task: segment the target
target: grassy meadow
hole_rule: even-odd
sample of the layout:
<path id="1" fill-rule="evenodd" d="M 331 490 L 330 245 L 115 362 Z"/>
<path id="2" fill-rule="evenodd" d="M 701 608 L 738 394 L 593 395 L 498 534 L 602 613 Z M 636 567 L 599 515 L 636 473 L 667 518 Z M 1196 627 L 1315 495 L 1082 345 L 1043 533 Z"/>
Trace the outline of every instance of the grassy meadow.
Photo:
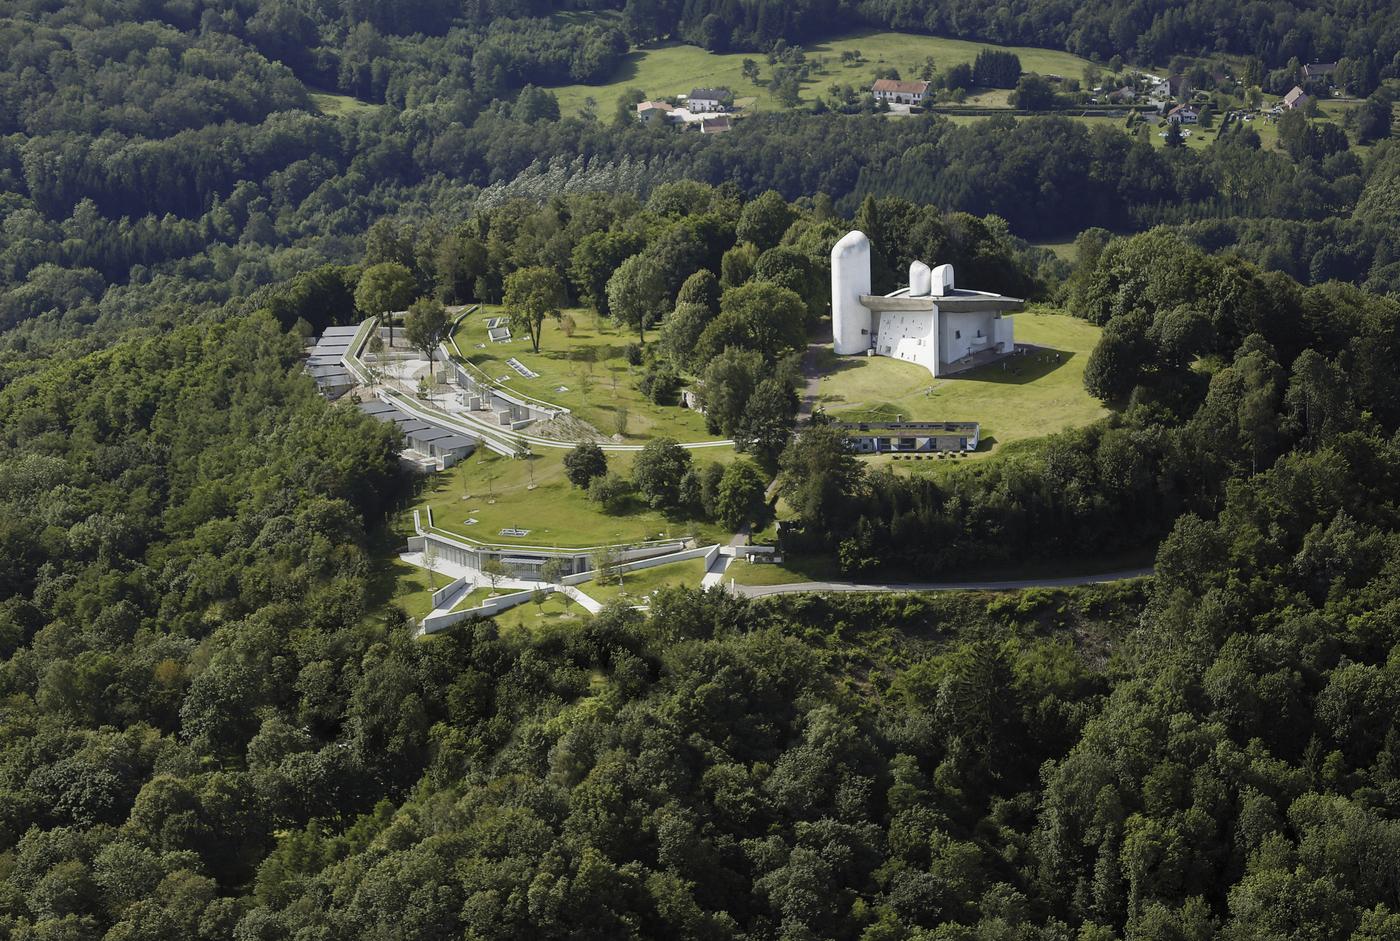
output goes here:
<path id="1" fill-rule="evenodd" d="M 694 87 L 729 87 L 748 111 L 781 109 L 766 87 L 771 72 L 764 56 L 753 53 L 714 54 L 696 46 L 674 43 L 632 50 L 609 83 L 601 85 L 569 85 L 550 89 L 558 96 L 563 114 L 581 112 L 587 99 L 593 98 L 600 115 L 610 115 L 619 97 L 629 88 L 641 88 L 650 98 L 688 94 Z M 1005 48 L 1019 55 L 1024 70 L 1079 78 L 1090 62 L 1066 52 L 1032 47 L 1000 47 L 989 44 L 890 31 L 864 30 L 840 38 L 804 47 L 809 59 L 817 64 L 813 79 L 803 85 L 803 99 L 809 102 L 832 84 L 869 85 L 877 68 L 894 67 L 905 79 L 916 79 L 926 59 L 932 57 L 938 70 L 973 60 L 982 48 Z M 761 66 L 757 85 L 742 77 L 742 62 L 750 57 Z M 988 106 L 1005 106 L 1006 91 L 986 92 Z M 843 64 L 841 54 L 848 51 L 860 51 L 862 61 Z"/>
<path id="2" fill-rule="evenodd" d="M 834 418 L 848 420 L 979 421 L 984 452 L 1009 442 L 1047 435 L 1068 427 L 1086 424 L 1106 415 L 1106 409 L 1083 388 L 1083 369 L 1101 331 L 1088 322 L 1042 308 L 1013 314 L 1017 344 L 1033 344 L 1061 354 L 1057 363 L 1049 353 L 1037 353 L 996 363 L 950 377 L 934 379 L 923 366 L 884 357 L 830 357 L 818 394 L 818 405 Z"/>
<path id="3" fill-rule="evenodd" d="M 707 432 L 702 415 L 678 405 L 658 405 L 645 398 L 636 387 L 641 370 L 626 363 L 625 349 L 637 340 L 636 335 L 588 312 L 576 309 L 566 312 L 575 322 L 574 336 L 567 336 L 558 322 L 545 321 L 539 353 L 534 353 L 528 337 L 521 335 L 503 343 L 492 342 L 487 335 L 486 320 L 505 315 L 500 307 L 485 307 L 463 319 L 454 336 L 462 357 L 503 388 L 569 408 L 577 418 L 589 423 L 606 438 L 616 434 L 619 411 L 626 411 L 625 443 L 640 444 L 659 436 L 671 436 L 683 442 L 712 441 L 718 437 Z M 506 363 L 513 357 L 539 376 L 534 379 L 525 378 Z M 651 330 L 647 338 L 655 340 L 656 330 Z"/>
<path id="4" fill-rule="evenodd" d="M 428 477 L 416 508 L 431 507 L 434 526 L 443 532 L 482 542 L 540 546 L 580 547 L 692 535 L 715 542 L 728 536 L 721 528 L 707 521 L 671 518 L 634 499 L 620 515 L 610 515 L 566 479 L 563 462 L 564 449 L 538 447 L 530 460 L 507 458 L 483 448 L 451 470 Z M 609 469 L 625 477 L 630 476 L 634 452 L 608 452 Z M 695 461 L 733 460 L 733 449 L 721 448 L 693 452 Z M 529 529 L 528 536 L 512 537 L 499 535 L 502 529 Z"/>

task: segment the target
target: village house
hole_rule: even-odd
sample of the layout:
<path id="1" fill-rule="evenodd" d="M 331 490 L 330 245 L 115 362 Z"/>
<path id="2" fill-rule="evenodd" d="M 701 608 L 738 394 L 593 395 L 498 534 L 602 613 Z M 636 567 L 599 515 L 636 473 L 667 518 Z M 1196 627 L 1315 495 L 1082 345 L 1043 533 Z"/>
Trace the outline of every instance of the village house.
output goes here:
<path id="1" fill-rule="evenodd" d="M 1309 102 L 1310 98 L 1301 87 L 1295 86 L 1284 96 L 1282 104 L 1284 108 L 1288 110 L 1292 110 L 1304 107 Z"/>
<path id="2" fill-rule="evenodd" d="M 727 109 L 728 102 L 732 101 L 732 93 L 726 88 L 696 88 L 691 91 L 686 103 L 687 108 L 691 113 L 721 112 Z"/>
<path id="3" fill-rule="evenodd" d="M 905 81 L 889 79 L 879 79 L 874 82 L 871 90 L 877 100 L 898 104 L 915 105 L 922 104 L 928 92 L 929 83 L 924 81 Z"/>
<path id="4" fill-rule="evenodd" d="M 1330 86 L 1338 64 L 1334 62 L 1323 63 L 1316 62 L 1303 65 L 1302 73 L 1305 80 L 1314 81 L 1324 81 Z"/>
<path id="5" fill-rule="evenodd" d="M 1185 125 L 1198 123 L 1199 115 L 1194 106 L 1188 103 L 1183 103 L 1175 106 L 1167 112 L 1166 117 L 1167 122 Z"/>
<path id="6" fill-rule="evenodd" d="M 705 118 L 700 121 L 700 130 L 702 134 L 712 134 L 728 132 L 732 130 L 732 124 L 730 118 L 726 116 L 718 116 L 720 117 Z"/>
<path id="7" fill-rule="evenodd" d="M 659 118 L 663 120 L 669 119 L 676 109 L 670 104 L 664 101 L 643 101 L 636 105 L 637 116 L 641 123 L 648 124 Z"/>

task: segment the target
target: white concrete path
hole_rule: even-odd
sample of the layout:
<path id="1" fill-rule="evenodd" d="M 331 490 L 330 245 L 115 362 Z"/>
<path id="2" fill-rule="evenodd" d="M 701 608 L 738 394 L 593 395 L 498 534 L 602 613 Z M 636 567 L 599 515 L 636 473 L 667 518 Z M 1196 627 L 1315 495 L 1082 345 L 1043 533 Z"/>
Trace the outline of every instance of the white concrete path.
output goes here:
<path id="1" fill-rule="evenodd" d="M 594 615 L 603 609 L 601 604 L 575 586 L 566 585 L 556 588 Z"/>
<path id="2" fill-rule="evenodd" d="M 467 579 L 466 584 L 433 610 L 430 615 L 449 612 L 468 594 L 473 590 L 490 584 L 490 580 L 478 570 L 472 567 L 437 559 L 432 568 L 433 572 L 443 577 L 441 585 L 463 576 Z M 498 580 L 497 590 L 502 592 L 544 589 L 548 591 L 560 591 L 591 613 L 596 614 L 602 609 L 602 604 L 575 586 L 569 585 L 560 586 L 549 583 L 512 577 L 503 577 Z M 426 568 L 422 552 L 405 552 L 398 555 L 402 561 L 419 568 Z"/>
<path id="3" fill-rule="evenodd" d="M 732 560 L 731 556 L 721 553 L 716 555 L 709 568 L 700 583 L 702 588 L 707 588 L 722 584 L 726 570 Z"/>

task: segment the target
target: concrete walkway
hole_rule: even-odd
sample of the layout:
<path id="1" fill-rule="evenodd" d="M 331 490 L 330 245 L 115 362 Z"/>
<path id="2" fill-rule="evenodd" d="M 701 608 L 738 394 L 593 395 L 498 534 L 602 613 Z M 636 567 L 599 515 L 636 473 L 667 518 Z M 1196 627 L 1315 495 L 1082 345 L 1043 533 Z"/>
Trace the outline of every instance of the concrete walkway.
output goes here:
<path id="1" fill-rule="evenodd" d="M 1007 591 L 1040 588 L 1071 587 L 1133 579 L 1153 575 L 1152 566 L 1114 572 L 1056 578 L 1034 578 L 990 581 L 889 583 L 862 583 L 838 581 L 818 581 L 758 586 L 747 586 L 730 583 L 732 592 L 744 597 L 762 597 L 772 595 L 808 592 L 890 592 L 969 591 Z"/>
<path id="2" fill-rule="evenodd" d="M 602 608 L 602 604 L 591 597 L 575 586 L 564 585 L 555 587 L 592 614 L 598 613 Z"/>
<path id="3" fill-rule="evenodd" d="M 725 573 L 733 557 L 721 553 L 716 555 L 706 573 L 703 577 L 700 584 L 702 588 L 707 588 L 722 584 Z M 735 541 L 734 545 L 742 545 Z"/>

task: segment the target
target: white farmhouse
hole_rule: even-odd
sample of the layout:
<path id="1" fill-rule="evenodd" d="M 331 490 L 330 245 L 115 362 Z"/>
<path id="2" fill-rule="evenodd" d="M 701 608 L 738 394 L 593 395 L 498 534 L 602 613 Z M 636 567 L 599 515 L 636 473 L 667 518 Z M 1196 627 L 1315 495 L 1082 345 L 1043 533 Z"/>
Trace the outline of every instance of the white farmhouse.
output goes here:
<path id="1" fill-rule="evenodd" d="M 686 108 L 693 113 L 707 113 L 720 112 L 726 110 L 726 103 L 732 99 L 732 95 L 727 88 L 697 88 L 692 90 L 686 101 Z"/>
<path id="2" fill-rule="evenodd" d="M 872 86 L 872 92 L 877 100 L 898 104 L 915 105 L 922 104 L 927 95 L 929 83 L 924 81 L 904 81 L 889 79 L 878 79 Z"/>
<path id="3" fill-rule="evenodd" d="M 1021 309 L 1023 300 L 993 293 L 955 288 L 952 265 L 932 267 L 916 260 L 909 269 L 909 286 L 882 296 L 871 295 L 871 245 L 867 235 L 852 230 L 832 248 L 832 304 L 834 352 L 838 355 L 880 355 L 922 364 L 936 378 L 1015 351 L 1013 322 L 1002 315 Z"/>

